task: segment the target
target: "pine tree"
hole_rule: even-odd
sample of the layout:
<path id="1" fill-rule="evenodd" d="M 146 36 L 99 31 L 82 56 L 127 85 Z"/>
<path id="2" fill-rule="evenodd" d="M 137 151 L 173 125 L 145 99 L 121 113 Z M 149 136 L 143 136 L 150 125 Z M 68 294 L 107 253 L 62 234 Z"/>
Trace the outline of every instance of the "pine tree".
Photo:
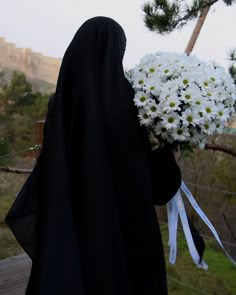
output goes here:
<path id="1" fill-rule="evenodd" d="M 234 49 L 230 54 L 230 58 L 231 64 L 229 68 L 229 72 L 234 81 L 235 85 L 236 83 L 236 49 Z"/>
<path id="2" fill-rule="evenodd" d="M 143 5 L 143 10 L 145 14 L 144 19 L 146 26 L 152 31 L 162 34 L 169 33 L 176 29 L 180 29 L 190 21 L 195 19 L 200 16 L 201 12 L 206 8 L 208 8 L 220 0 L 195 0 L 190 4 L 187 3 L 187 1 L 177 0 L 172 1 L 168 0 L 153 0 L 153 3 L 148 2 Z M 224 3 L 229 6 L 233 4 L 236 0 L 223 0 Z"/>

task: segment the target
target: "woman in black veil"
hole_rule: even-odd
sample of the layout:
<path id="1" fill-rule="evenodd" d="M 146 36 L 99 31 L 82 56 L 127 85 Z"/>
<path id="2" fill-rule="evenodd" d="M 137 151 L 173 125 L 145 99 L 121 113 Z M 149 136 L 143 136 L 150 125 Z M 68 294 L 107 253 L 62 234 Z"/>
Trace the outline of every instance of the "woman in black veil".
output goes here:
<path id="1" fill-rule="evenodd" d="M 139 123 L 136 110 L 133 103 L 134 91 L 124 76 L 122 61 L 125 50 L 126 40 L 124 32 L 120 25 L 110 18 L 96 17 L 85 22 L 76 33 L 63 58 L 55 94 L 46 118 L 45 133 L 42 152 L 33 171 L 18 196 L 6 218 L 6 222 L 14 233 L 19 242 L 32 259 L 32 268 L 26 294 L 31 295 L 158 295 L 167 295 L 166 273 L 161 235 L 155 211 L 154 204 L 163 205 L 171 199 L 179 188 L 181 181 L 180 172 L 170 147 L 152 152 L 146 131 Z"/>

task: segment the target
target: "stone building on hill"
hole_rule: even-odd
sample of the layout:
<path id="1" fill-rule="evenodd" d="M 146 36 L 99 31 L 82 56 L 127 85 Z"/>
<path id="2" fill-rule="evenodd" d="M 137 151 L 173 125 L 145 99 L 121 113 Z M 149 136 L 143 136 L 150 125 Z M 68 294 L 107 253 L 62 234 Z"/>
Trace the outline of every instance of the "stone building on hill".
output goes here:
<path id="1" fill-rule="evenodd" d="M 61 64 L 61 59 L 50 57 L 44 56 L 43 54 L 34 52 L 28 48 L 17 48 L 15 44 L 7 42 L 4 38 L 0 37 L 0 68 L 2 69 L 6 68 L 12 70 L 18 70 L 24 72 L 26 76 L 30 79 L 34 79 L 46 81 L 52 84 L 56 84 L 60 66 Z"/>

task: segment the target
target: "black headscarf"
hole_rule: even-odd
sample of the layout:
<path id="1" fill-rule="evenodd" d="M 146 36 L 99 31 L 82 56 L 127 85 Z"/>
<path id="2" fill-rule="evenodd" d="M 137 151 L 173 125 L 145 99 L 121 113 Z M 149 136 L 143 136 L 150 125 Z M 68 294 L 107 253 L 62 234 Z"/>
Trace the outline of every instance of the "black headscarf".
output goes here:
<path id="1" fill-rule="evenodd" d="M 151 164 L 151 150 L 145 129 L 139 125 L 137 113 L 132 101 L 134 94 L 132 88 L 124 76 L 122 61 L 125 49 L 126 40 L 124 32 L 120 25 L 110 18 L 96 17 L 85 22 L 76 33 L 63 58 L 53 104 L 47 116 L 43 149 L 33 173 L 19 195 L 6 220 L 21 244 L 34 261 L 26 295 L 63 295 L 67 294 L 92 295 L 167 295 L 165 265 L 160 231 L 153 204 L 165 204 L 180 187 L 180 173 L 171 151 L 165 151 L 159 155 L 170 170 L 160 167 L 161 173 L 157 173 L 159 179 L 153 179 Z M 27 199 L 28 204 L 24 211 L 22 205 Z M 153 195 L 153 186 L 156 193 L 161 192 L 158 197 Z M 27 228 L 23 228 L 23 220 L 27 220 Z"/>

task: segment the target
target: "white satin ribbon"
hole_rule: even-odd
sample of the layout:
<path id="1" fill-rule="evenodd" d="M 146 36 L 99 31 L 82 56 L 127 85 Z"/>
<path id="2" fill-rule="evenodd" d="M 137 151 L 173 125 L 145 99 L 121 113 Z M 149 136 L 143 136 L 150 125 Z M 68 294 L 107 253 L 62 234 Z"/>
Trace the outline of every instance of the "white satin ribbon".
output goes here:
<path id="1" fill-rule="evenodd" d="M 170 252 L 169 259 L 170 263 L 174 264 L 176 260 L 177 252 L 177 237 L 178 217 L 178 211 L 176 203 L 176 200 L 173 198 L 172 200 L 168 202 L 167 207 L 168 220 L 169 236 L 169 240 L 168 244 L 170 248 Z"/>
<path id="2" fill-rule="evenodd" d="M 181 194 L 181 190 L 182 190 L 191 204 L 195 210 L 211 231 L 225 253 L 231 262 L 236 265 L 235 261 L 229 254 L 225 249 L 214 227 L 205 214 L 201 209 L 197 203 L 193 196 L 183 181 L 182 180 L 181 188 L 172 199 L 168 202 L 167 207 L 168 218 L 169 240 L 170 253 L 169 257 L 169 261 L 171 264 L 175 264 L 177 253 L 177 235 L 178 215 L 180 215 L 180 219 L 182 223 L 183 228 L 189 251 L 193 260 L 198 267 L 207 271 L 208 267 L 204 260 L 200 261 L 200 257 L 194 243 L 192 235 L 190 229 L 185 208 Z"/>

